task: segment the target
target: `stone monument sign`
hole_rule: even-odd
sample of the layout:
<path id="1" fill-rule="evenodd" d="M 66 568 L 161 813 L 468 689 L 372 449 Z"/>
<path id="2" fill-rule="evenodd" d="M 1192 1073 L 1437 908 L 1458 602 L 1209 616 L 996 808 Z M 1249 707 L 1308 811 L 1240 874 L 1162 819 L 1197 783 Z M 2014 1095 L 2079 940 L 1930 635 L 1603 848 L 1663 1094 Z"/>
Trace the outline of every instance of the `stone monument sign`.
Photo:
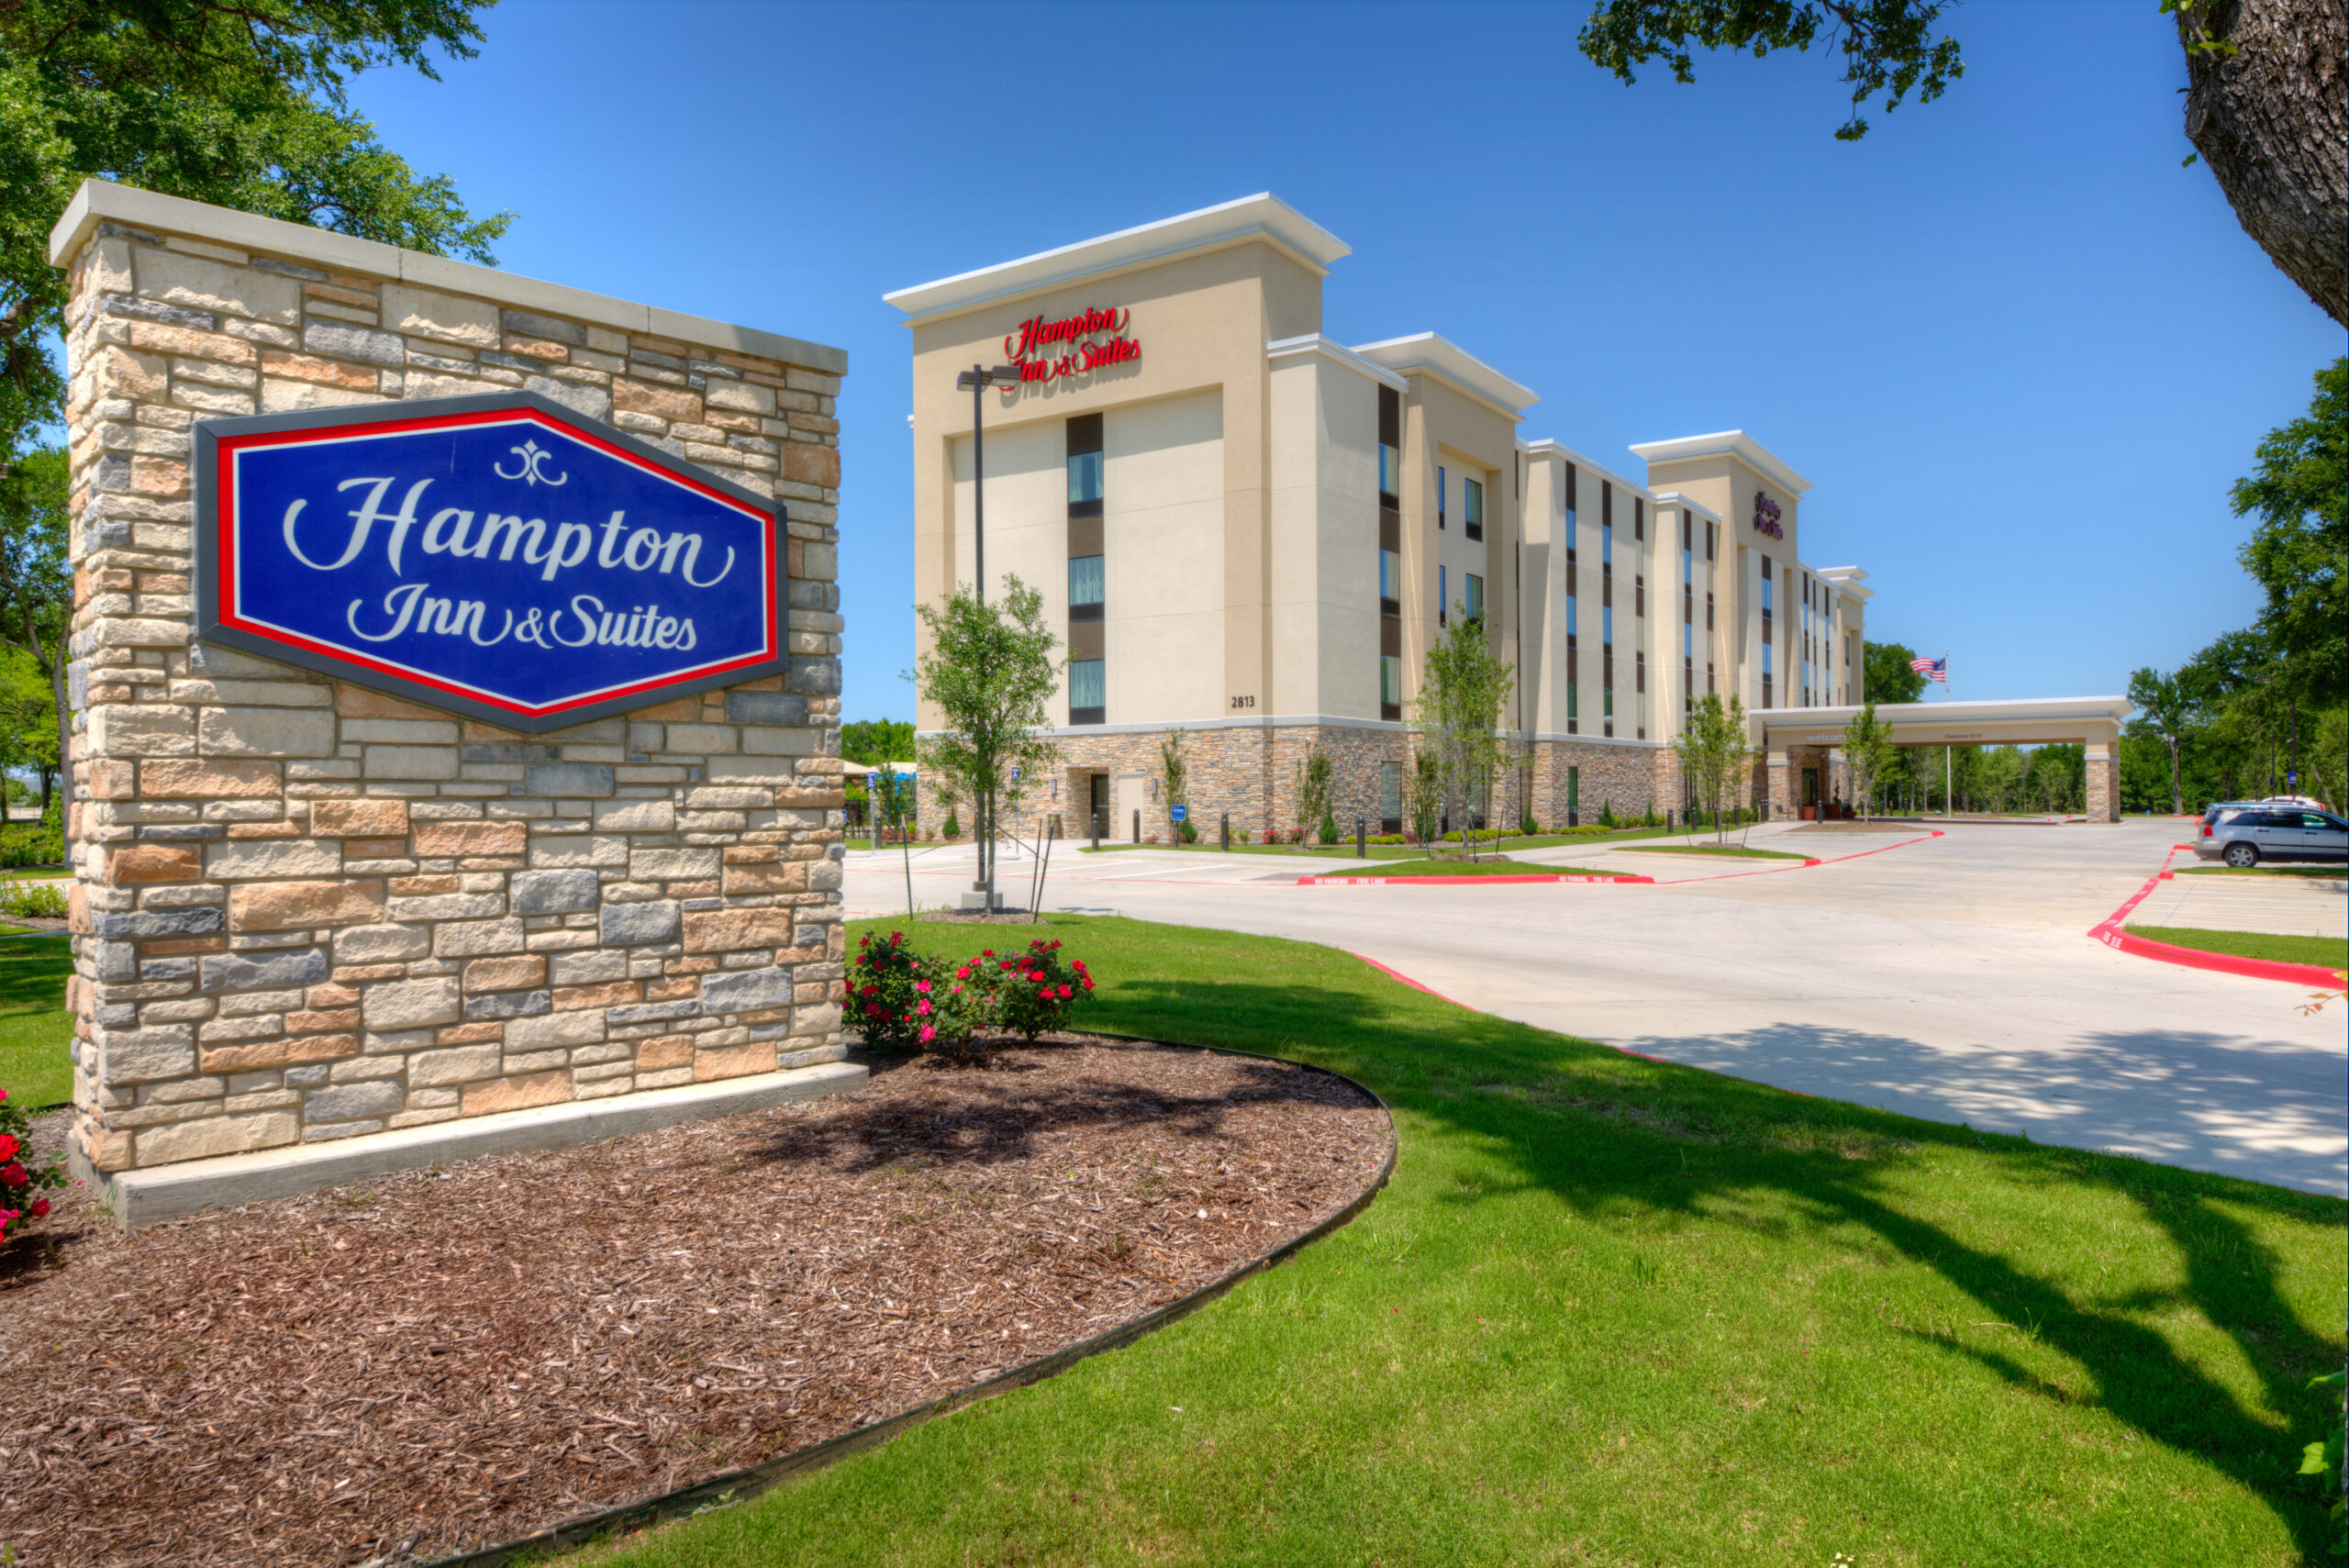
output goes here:
<path id="1" fill-rule="evenodd" d="M 75 615 L 71 650 L 75 1166 L 108 1188 L 126 1223 L 490 1149 L 556 1143 L 837 1088 L 863 1075 L 842 1063 L 837 550 L 839 350 L 94 180 L 83 186 L 52 235 L 52 261 L 67 271 Z"/>

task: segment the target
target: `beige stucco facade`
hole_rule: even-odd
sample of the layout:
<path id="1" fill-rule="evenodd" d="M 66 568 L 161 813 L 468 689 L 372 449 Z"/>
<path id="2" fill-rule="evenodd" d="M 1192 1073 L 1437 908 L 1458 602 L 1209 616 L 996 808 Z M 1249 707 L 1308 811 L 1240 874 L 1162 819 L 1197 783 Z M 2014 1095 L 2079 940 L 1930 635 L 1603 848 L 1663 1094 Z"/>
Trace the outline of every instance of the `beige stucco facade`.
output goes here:
<path id="1" fill-rule="evenodd" d="M 1295 762 L 1318 745 L 1336 762 L 1339 823 L 1395 827 L 1419 670 L 1451 615 L 1469 610 L 1519 678 L 1505 720 L 1521 757 L 1490 811 L 1554 827 L 1600 812 L 1675 808 L 1681 793 L 1671 744 L 1687 701 L 1714 691 L 1758 711 L 1856 699 L 1867 575 L 1855 567 L 1813 569 L 1798 555 L 1798 509 L 1809 483 L 1742 430 L 1634 446 L 1645 474 L 1620 470 L 1523 428 L 1535 392 L 1432 332 L 1347 346 L 1321 335 L 1321 286 L 1346 245 L 1275 198 L 1260 195 L 890 295 L 912 330 L 916 590 L 925 604 L 979 578 L 971 392 L 956 377 L 974 368 L 1018 364 L 1020 380 L 984 391 L 985 584 L 993 597 L 1015 576 L 1037 589 L 1071 662 L 1052 712 L 1063 766 L 1021 803 L 1080 833 L 1098 808 L 1111 835 L 1161 830 L 1159 741 L 1179 726 L 1190 762 L 1192 820 L 1256 832 L 1293 829 Z"/>

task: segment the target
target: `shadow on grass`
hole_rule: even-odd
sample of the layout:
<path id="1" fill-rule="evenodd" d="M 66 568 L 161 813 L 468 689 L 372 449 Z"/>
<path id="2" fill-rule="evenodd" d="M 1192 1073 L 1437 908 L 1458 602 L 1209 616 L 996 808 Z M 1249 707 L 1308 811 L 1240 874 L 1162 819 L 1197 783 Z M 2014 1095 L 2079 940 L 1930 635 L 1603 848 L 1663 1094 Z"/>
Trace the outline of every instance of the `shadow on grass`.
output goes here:
<path id="1" fill-rule="evenodd" d="M 1016 1059 L 996 1061 L 985 1067 L 961 1067 L 903 1058 L 875 1064 L 883 1072 L 933 1072 L 951 1074 L 963 1102 L 950 1113 L 881 1101 L 790 1127 L 755 1151 L 755 1156 L 787 1164 L 816 1162 L 859 1173 L 913 1160 L 927 1165 L 988 1165 L 1028 1158 L 1041 1135 L 1079 1129 L 1110 1130 L 1137 1126 L 1173 1127 L 1186 1137 L 1211 1137 L 1234 1115 L 1271 1104 L 1364 1104 L 1358 1092 L 1337 1079 L 1271 1062 L 1237 1062 L 1238 1082 L 1220 1095 L 1186 1096 L 1131 1084 L 1102 1082 L 1063 1085 L 1038 1091 L 1024 1081 L 1033 1067 Z"/>
<path id="2" fill-rule="evenodd" d="M 2306 1222 L 2340 1223 L 2340 1201 L 2129 1159 L 2044 1145 L 1802 1095 L 1567 1040 L 1462 1008 L 1408 1017 L 1356 990 L 1315 987 L 1303 973 L 1296 984 L 1107 981 L 1100 1027 L 1291 1055 L 1359 1078 L 1404 1110 L 1439 1119 L 1477 1139 L 1521 1176 L 1588 1215 L 1632 1206 L 1783 1234 L 1788 1221 L 1754 1213 L 1757 1198 L 1781 1199 L 1815 1229 L 1859 1228 L 2075 1362 L 2095 1382 L 2089 1399 L 2144 1436 L 2195 1457 L 2264 1498 L 2313 1562 L 2326 1548 L 2321 1508 L 2291 1491 L 2297 1436 L 2326 1415 L 2326 1402 L 2305 1392 L 2309 1377 L 2339 1365 L 2337 1351 L 2301 1325 L 2278 1285 L 2278 1262 L 2239 1215 L 2248 1209 Z M 2121 1195 L 2169 1236 L 2183 1263 L 2183 1285 L 2152 1299 L 2087 1300 L 1909 1211 L 1894 1176 L 1935 1147 L 1997 1152 L 2011 1183 Z M 2135 1317 L 2171 1306 L 2191 1306 L 2234 1341 L 2276 1410 L 2288 1413 L 2297 1428 L 2250 1408 Z M 1919 1335 L 2021 1387 L 2071 1403 L 2082 1399 L 1998 1351 Z"/>

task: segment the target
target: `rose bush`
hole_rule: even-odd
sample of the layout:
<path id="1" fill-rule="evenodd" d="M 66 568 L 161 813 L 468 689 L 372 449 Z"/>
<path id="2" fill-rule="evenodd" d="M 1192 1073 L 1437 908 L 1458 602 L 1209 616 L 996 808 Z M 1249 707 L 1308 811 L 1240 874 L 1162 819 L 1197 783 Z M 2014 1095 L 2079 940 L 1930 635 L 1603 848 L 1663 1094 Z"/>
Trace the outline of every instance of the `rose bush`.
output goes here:
<path id="1" fill-rule="evenodd" d="M 28 1114 L 0 1089 L 0 1242 L 14 1237 L 48 1214 L 51 1204 L 42 1189 L 61 1187 L 66 1179 L 60 1161 L 54 1157 L 39 1167 L 28 1163 Z"/>
<path id="2" fill-rule="evenodd" d="M 1068 1014 L 1085 1000 L 1095 984 L 1083 962 L 1063 957 L 1059 940 L 1033 940 L 1023 952 L 986 951 L 955 965 L 921 954 L 897 931 L 885 939 L 863 938 L 851 962 L 842 998 L 845 1016 L 870 1045 L 952 1052 L 968 1050 L 975 1039 L 992 1033 L 1015 1033 L 1031 1040 L 1043 1032 L 1066 1027 Z"/>
<path id="3" fill-rule="evenodd" d="M 1035 939 L 1023 952 L 999 954 L 990 950 L 955 971 L 956 978 L 983 998 L 982 1012 L 986 1026 L 1032 1040 L 1042 1032 L 1065 1028 L 1069 1013 L 1087 999 L 1095 984 L 1082 960 L 1063 959 L 1061 941 Z"/>
<path id="4" fill-rule="evenodd" d="M 867 1044 L 895 1048 L 952 1049 L 967 1041 L 973 1030 L 973 1009 L 964 998 L 967 988 L 944 982 L 946 966 L 918 952 L 900 932 L 893 932 L 877 945 L 870 934 L 861 940 L 844 984 L 843 1007 L 848 1020 L 859 1027 Z"/>

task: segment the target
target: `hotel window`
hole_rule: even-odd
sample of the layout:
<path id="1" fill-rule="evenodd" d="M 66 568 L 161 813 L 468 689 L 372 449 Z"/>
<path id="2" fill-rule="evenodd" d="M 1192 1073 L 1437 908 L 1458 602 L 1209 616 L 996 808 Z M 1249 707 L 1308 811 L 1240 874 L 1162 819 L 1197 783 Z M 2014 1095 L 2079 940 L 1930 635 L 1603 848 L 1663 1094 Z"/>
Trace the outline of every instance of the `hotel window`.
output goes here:
<path id="1" fill-rule="evenodd" d="M 1481 481 L 1467 478 L 1464 483 L 1464 533 L 1471 540 L 1481 540 L 1483 537 L 1484 513 L 1484 486 Z"/>
<path id="2" fill-rule="evenodd" d="M 1611 654 L 1614 639 L 1612 635 L 1612 607 L 1602 606 L 1602 648 L 1604 652 Z"/>
<path id="3" fill-rule="evenodd" d="M 1446 496 L 1448 483 L 1446 467 L 1438 464 L 1436 487 L 1437 495 L 1437 523 L 1440 530 L 1446 528 Z"/>
<path id="4" fill-rule="evenodd" d="M 1399 709 L 1402 703 L 1402 659 L 1395 655 L 1381 655 L 1379 662 L 1380 698 L 1383 708 Z"/>
<path id="5" fill-rule="evenodd" d="M 1765 641 L 1762 649 L 1762 707 L 1766 709 L 1773 706 L 1774 667 L 1773 648 Z"/>
<path id="6" fill-rule="evenodd" d="M 1644 650 L 1635 651 L 1635 693 L 1644 695 L 1646 691 L 1644 656 Z"/>
<path id="7" fill-rule="evenodd" d="M 1574 545 L 1568 544 L 1565 556 L 1565 590 L 1570 601 L 1577 592 L 1577 552 Z M 1573 537 L 1571 531 L 1572 517 L 1569 513 L 1569 539 Z"/>
<path id="8" fill-rule="evenodd" d="M 1564 509 L 1570 519 L 1577 511 L 1578 470 L 1576 464 L 1567 463 L 1564 472 L 1565 490 Z"/>
<path id="9" fill-rule="evenodd" d="M 1634 497 L 1634 540 L 1644 540 L 1644 503 L 1642 499 Z"/>
<path id="10" fill-rule="evenodd" d="M 1465 613 L 1470 620 L 1481 621 L 1485 616 L 1484 582 L 1480 574 L 1464 573 L 1464 582 Z"/>
<path id="11" fill-rule="evenodd" d="M 1067 632 L 1070 725 L 1098 725 L 1106 722 L 1105 606 L 1103 416 L 1097 414 L 1071 417 L 1066 423 L 1068 604 Z"/>
<path id="12" fill-rule="evenodd" d="M 1578 825 L 1579 770 L 1578 765 L 1569 765 L 1566 771 L 1566 791 L 1569 825 Z"/>
<path id="13" fill-rule="evenodd" d="M 1067 422 L 1067 486 L 1070 517 L 1100 516 L 1105 491 L 1102 416 L 1097 414 L 1074 417 Z"/>
<path id="14" fill-rule="evenodd" d="M 1070 717 L 1072 725 L 1103 724 L 1106 706 L 1105 661 L 1097 658 L 1072 662 L 1069 665 Z"/>
<path id="15" fill-rule="evenodd" d="M 1578 600 L 1569 596 L 1566 602 L 1566 627 L 1567 645 L 1570 650 L 1575 648 L 1578 628 Z"/>
<path id="16" fill-rule="evenodd" d="M 1707 617 L 1705 624 L 1709 632 L 1715 630 L 1715 600 L 1713 592 L 1709 589 L 1706 597 Z"/>
<path id="17" fill-rule="evenodd" d="M 1709 522 L 1706 526 L 1706 535 L 1707 548 L 1706 558 L 1709 563 L 1716 560 L 1717 539 L 1717 526 Z"/>
<path id="18" fill-rule="evenodd" d="M 1448 591 L 1448 567 L 1439 563 L 1438 622 L 1440 628 L 1448 624 L 1449 597 Z"/>
<path id="19" fill-rule="evenodd" d="M 1382 507 L 1399 511 L 1399 497 L 1402 486 L 1399 439 L 1400 417 L 1399 395 L 1395 389 L 1382 385 L 1379 389 L 1378 428 L 1378 484 Z"/>
<path id="20" fill-rule="evenodd" d="M 1391 761 L 1379 763 L 1379 810 L 1382 832 L 1393 833 L 1401 831 L 1402 800 L 1402 771 L 1400 765 Z"/>
<path id="21" fill-rule="evenodd" d="M 1635 599 L 1634 611 L 1635 617 L 1644 617 L 1645 612 L 1644 585 L 1644 573 L 1635 573 Z"/>
<path id="22" fill-rule="evenodd" d="M 1392 615 L 1399 614 L 1402 591 L 1400 556 L 1397 550 L 1383 549 L 1379 551 L 1379 593 L 1382 614 Z"/>
<path id="23" fill-rule="evenodd" d="M 1707 692 L 1709 695 L 1717 695 L 1717 688 L 1714 663 L 1709 660 L 1707 667 Z"/>
<path id="24" fill-rule="evenodd" d="M 1072 621 L 1100 620 L 1103 615 L 1104 595 L 1104 556 L 1097 554 L 1073 558 L 1068 562 L 1069 615 Z"/>
<path id="25" fill-rule="evenodd" d="M 1578 733 L 1578 655 L 1570 648 L 1567 660 L 1566 701 L 1566 717 L 1567 733 L 1572 734 Z"/>

